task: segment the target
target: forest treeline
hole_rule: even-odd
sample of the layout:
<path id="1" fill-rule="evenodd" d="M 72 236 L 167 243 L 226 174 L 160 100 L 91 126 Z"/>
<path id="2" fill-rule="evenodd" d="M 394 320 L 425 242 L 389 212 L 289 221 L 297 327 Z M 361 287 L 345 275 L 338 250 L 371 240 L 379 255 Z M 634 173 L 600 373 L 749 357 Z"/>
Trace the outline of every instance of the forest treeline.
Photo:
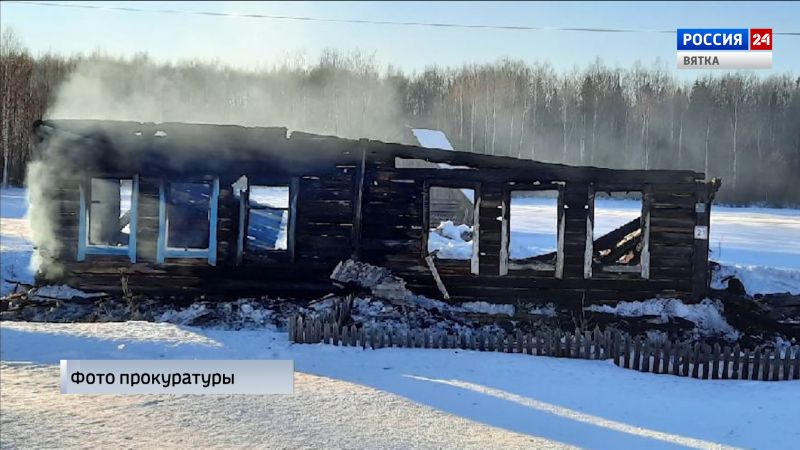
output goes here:
<path id="1" fill-rule="evenodd" d="M 152 121 L 179 121 L 274 126 L 354 138 L 365 137 L 390 141 L 408 141 L 407 127 L 441 128 L 458 150 L 571 164 L 643 169 L 693 169 L 724 180 L 717 200 L 728 203 L 800 206 L 800 77 L 790 74 L 758 76 L 748 73 L 726 73 L 686 82 L 675 79 L 665 67 L 608 68 L 599 60 L 583 68 L 561 73 L 544 64 L 505 59 L 489 64 L 466 64 L 460 67 L 432 67 L 420 73 L 407 74 L 392 66 L 379 66 L 372 55 L 328 50 L 312 62 L 300 55 L 286 58 L 283 63 L 260 70 L 241 70 L 219 64 L 195 61 L 156 63 L 144 53 L 123 59 L 97 53 L 88 56 L 32 55 L 10 33 L 3 35 L 0 74 L 2 85 L 0 140 L 3 153 L 3 178 L 12 184 L 24 183 L 25 166 L 31 155 L 31 124 L 41 117 L 76 117 Z"/>

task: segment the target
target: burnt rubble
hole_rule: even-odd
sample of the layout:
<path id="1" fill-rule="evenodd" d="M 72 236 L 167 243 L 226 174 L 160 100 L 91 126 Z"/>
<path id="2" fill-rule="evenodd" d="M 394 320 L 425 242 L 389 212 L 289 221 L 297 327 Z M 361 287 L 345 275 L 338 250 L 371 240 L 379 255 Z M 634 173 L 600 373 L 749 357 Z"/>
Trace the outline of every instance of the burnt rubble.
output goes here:
<path id="1" fill-rule="evenodd" d="M 349 260 L 340 263 L 330 277 L 345 286 L 346 294 L 331 294 L 312 301 L 300 301 L 266 297 L 244 298 L 232 300 L 212 300 L 202 297 L 174 302 L 167 298 L 128 295 L 124 297 L 101 294 L 87 294 L 67 289 L 67 296 L 62 298 L 47 296 L 53 289 L 35 288 L 14 294 L 2 300 L 3 308 L 0 319 L 51 322 L 107 322 L 137 320 L 168 322 L 183 325 L 235 330 L 270 327 L 285 329 L 288 318 L 295 315 L 318 317 L 337 312 L 343 325 L 355 325 L 359 327 L 387 326 L 400 330 L 422 330 L 456 333 L 466 330 L 488 330 L 507 333 L 528 332 L 544 328 L 558 328 L 564 331 L 602 329 L 620 329 L 634 336 L 645 336 L 651 339 L 672 339 L 686 342 L 731 343 L 731 337 L 698 332 L 698 324 L 681 317 L 649 314 L 630 316 L 588 309 L 558 308 L 552 305 L 520 303 L 501 308 L 488 303 L 450 304 L 415 294 L 406 287 L 406 282 L 385 268 Z M 732 290 L 714 290 L 711 301 L 730 325 L 738 331 L 737 343 L 748 348 L 768 347 L 780 342 L 800 342 L 800 297 L 788 294 L 771 294 L 752 297 Z"/>

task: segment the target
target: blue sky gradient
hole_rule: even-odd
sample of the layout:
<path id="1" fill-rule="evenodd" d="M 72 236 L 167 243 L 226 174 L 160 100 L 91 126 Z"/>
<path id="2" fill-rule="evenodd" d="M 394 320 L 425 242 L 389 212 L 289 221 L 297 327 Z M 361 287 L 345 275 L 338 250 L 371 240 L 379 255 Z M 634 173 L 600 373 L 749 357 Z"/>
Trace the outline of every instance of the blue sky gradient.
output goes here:
<path id="1" fill-rule="evenodd" d="M 325 47 L 373 52 L 381 65 L 392 64 L 408 72 L 421 70 L 430 65 L 456 66 L 465 63 L 491 62 L 503 57 L 550 63 L 557 71 L 584 67 L 599 57 L 609 66 L 631 67 L 637 60 L 649 65 L 659 60 L 665 68 L 675 73 L 675 34 L 645 33 L 595 33 L 552 31 L 483 30 L 280 20 L 66 8 L 2 2 L 0 6 L 0 22 L 3 28 L 13 27 L 25 45 L 35 53 L 51 52 L 63 54 L 88 53 L 101 49 L 110 55 L 130 55 L 145 51 L 158 60 L 204 59 L 250 69 L 272 65 L 289 55 L 302 52 L 313 61 Z M 607 2 L 524 3 L 510 2 L 367 2 L 290 2 L 103 2 L 102 6 L 119 6 L 153 10 L 162 9 L 283 15 L 372 20 L 442 22 L 553 27 L 598 27 L 652 30 L 673 30 L 677 28 L 749 28 L 772 27 L 775 32 L 800 32 L 800 2 L 697 2 L 663 3 Z M 773 70 L 755 71 L 760 75 L 782 72 L 800 73 L 800 36 L 776 36 L 774 40 Z M 682 71 L 680 77 L 693 77 L 704 72 Z"/>

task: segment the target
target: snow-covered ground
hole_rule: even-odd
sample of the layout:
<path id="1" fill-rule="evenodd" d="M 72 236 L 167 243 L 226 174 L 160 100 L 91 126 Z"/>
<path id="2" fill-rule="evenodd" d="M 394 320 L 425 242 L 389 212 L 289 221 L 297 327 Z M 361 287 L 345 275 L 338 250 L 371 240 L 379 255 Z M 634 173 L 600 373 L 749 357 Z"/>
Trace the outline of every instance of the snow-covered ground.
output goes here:
<path id="1" fill-rule="evenodd" d="M 449 350 L 396 349 L 366 350 L 319 345 L 290 345 L 285 334 L 272 329 L 232 331 L 183 327 L 172 324 L 136 322 L 93 324 L 2 322 L 0 326 L 0 408 L 1 448 L 139 447 L 144 448 L 248 447 L 299 448 L 555 448 L 570 446 L 593 448 L 796 448 L 800 433 L 793 420 L 800 416 L 800 382 L 709 381 L 640 373 L 619 368 L 608 362 Z M 102 396 L 61 396 L 57 389 L 57 360 L 68 359 L 293 359 L 296 363 L 296 394 L 289 396 Z M 800 290 L 800 211 L 717 207 L 712 212 L 712 250 L 725 264 L 722 270 L 739 275 L 752 292 Z M 0 202 L 0 242 L 3 279 L 32 282 L 30 231 L 25 215 L 25 190 L 3 190 Z M 516 221 L 527 234 L 550 233 L 551 227 L 545 200 L 527 198 Z M 639 207 L 637 202 L 609 200 L 604 217 L 621 221 Z M 691 316 L 694 312 L 665 303 L 659 313 Z M 620 314 L 654 306 L 648 305 L 620 305 Z M 616 225 L 598 220 L 598 232 L 610 231 Z M 467 308 L 484 311 L 485 305 L 475 303 Z M 13 286 L 3 281 L 3 294 Z"/>
<path id="2" fill-rule="evenodd" d="M 12 291 L 15 285 L 11 284 L 10 280 L 31 284 L 33 280 L 33 273 L 31 265 L 31 260 L 33 253 L 29 223 L 26 217 L 27 208 L 26 189 L 1 189 L 0 194 L 0 295 L 4 295 Z"/>
<path id="3" fill-rule="evenodd" d="M 405 349 L 364 350 L 321 345 L 290 345 L 285 334 L 270 330 L 232 331 L 186 328 L 164 323 L 44 324 L 4 322 L 0 326 L 0 358 L 4 361 L 2 383 L 3 443 L 16 442 L 20 448 L 46 444 L 69 447 L 86 443 L 94 436 L 106 446 L 166 446 L 170 447 L 259 445 L 282 448 L 530 448 L 566 445 L 589 448 L 794 448 L 800 437 L 800 428 L 792 425 L 800 410 L 800 382 L 705 381 L 640 373 L 615 367 L 611 362 L 574 360 L 469 351 Z M 57 392 L 55 363 L 62 358 L 103 359 L 294 359 L 297 372 L 296 395 L 248 397 L 101 397 L 61 396 Z M 160 445 L 140 432 L 147 427 L 163 427 Z M 34 424 L 45 425 L 31 430 L 24 427 Z"/>

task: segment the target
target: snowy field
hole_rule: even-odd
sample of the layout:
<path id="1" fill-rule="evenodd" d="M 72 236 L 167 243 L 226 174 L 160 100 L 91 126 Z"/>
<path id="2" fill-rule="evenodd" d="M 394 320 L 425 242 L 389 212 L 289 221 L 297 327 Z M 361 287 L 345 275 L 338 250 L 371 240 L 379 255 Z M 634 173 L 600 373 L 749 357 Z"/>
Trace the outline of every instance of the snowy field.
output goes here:
<path id="1" fill-rule="evenodd" d="M 162 323 L 48 324 L 0 322 L 0 409 L 0 448 L 74 448 L 78 447 L 171 448 L 553 448 L 571 447 L 628 449 L 655 448 L 737 448 L 794 449 L 800 441 L 800 429 L 794 423 L 800 415 L 800 382 L 705 381 L 640 373 L 615 367 L 613 363 L 450 350 L 392 349 L 366 350 L 319 345 L 290 345 L 285 334 L 274 330 L 226 331 L 185 327 Z M 57 387 L 58 359 L 295 359 L 296 365 L 295 394 L 288 396 L 103 396 L 61 396 Z M 800 210 L 715 207 L 712 211 L 712 256 L 724 262 L 723 272 L 740 275 L 750 292 L 800 291 Z M 3 190 L 0 200 L 0 236 L 3 294 L 13 287 L 5 279 L 31 283 L 31 247 L 24 189 Z M 549 202 L 530 198 L 511 221 L 534 241 L 551 231 Z M 603 207 L 609 222 L 598 221 L 598 232 L 605 232 L 638 211 L 636 202 L 607 200 Z"/>
<path id="2" fill-rule="evenodd" d="M 26 283 L 33 283 L 33 274 L 31 264 L 33 249 L 30 239 L 30 226 L 26 217 L 27 208 L 26 191 L 22 189 L 1 189 L 0 194 L 0 295 L 4 295 L 10 292 L 15 286 L 8 281 L 18 281 Z"/>
<path id="3" fill-rule="evenodd" d="M 118 324 L 39 324 L 2 323 L 0 353 L 4 363 L 2 380 L 3 444 L 14 442 L 21 447 L 48 446 L 77 446 L 91 438 L 104 445 L 190 447 L 257 445 L 281 448 L 557 448 L 565 446 L 624 449 L 709 448 L 733 448 L 795 449 L 800 433 L 792 418 L 800 417 L 799 382 L 703 381 L 622 370 L 609 362 L 573 360 L 466 351 L 406 349 L 364 350 L 321 345 L 289 345 L 285 334 L 268 330 L 248 331 L 220 331 L 141 322 Z M 62 358 L 106 359 L 293 359 L 296 363 L 296 394 L 289 396 L 248 396 L 204 397 L 175 396 L 103 397 L 62 396 L 58 394 L 56 362 Z M 149 438 L 139 431 L 155 426 L 165 431 Z"/>

